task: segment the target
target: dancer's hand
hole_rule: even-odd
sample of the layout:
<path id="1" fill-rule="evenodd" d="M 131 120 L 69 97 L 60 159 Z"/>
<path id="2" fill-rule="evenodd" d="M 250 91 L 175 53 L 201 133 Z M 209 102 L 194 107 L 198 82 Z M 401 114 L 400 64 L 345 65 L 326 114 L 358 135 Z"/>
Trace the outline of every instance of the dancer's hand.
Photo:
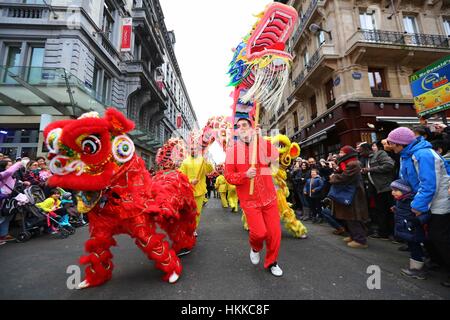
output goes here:
<path id="1" fill-rule="evenodd" d="M 198 184 L 199 181 L 196 179 L 195 179 L 191 181 L 191 184 L 195 186 L 197 184 Z"/>
<path id="2" fill-rule="evenodd" d="M 251 168 L 253 167 L 249 168 L 247 172 L 246 171 L 246 176 L 251 179 L 255 177 L 256 175 L 256 168 Z"/>

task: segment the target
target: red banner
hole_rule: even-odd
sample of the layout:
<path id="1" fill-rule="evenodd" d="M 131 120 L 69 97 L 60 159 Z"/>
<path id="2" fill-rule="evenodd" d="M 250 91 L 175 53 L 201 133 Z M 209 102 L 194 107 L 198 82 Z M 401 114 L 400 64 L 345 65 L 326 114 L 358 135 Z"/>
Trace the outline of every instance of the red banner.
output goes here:
<path id="1" fill-rule="evenodd" d="M 129 52 L 131 51 L 132 27 L 132 18 L 123 18 L 122 31 L 121 48 L 121 52 Z"/>
<path id="2" fill-rule="evenodd" d="M 177 115 L 176 121 L 176 125 L 179 130 L 182 126 L 182 116 L 179 112 Z"/>

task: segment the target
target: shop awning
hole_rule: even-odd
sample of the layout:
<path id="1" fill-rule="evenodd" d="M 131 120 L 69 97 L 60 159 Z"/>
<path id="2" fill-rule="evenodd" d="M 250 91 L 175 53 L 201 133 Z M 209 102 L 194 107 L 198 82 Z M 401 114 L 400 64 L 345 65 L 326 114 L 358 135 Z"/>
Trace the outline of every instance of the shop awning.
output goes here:
<path id="1" fill-rule="evenodd" d="M 104 112 L 106 106 L 111 106 L 110 101 L 104 101 L 90 86 L 62 68 L 26 67 L 10 67 L 0 66 L 0 106 L 2 115 L 38 115 L 45 114 L 71 116 L 78 116 L 85 112 L 95 111 L 101 114 Z"/>
<path id="2" fill-rule="evenodd" d="M 327 139 L 327 133 L 334 128 L 335 128 L 335 125 L 334 124 L 312 135 L 305 140 L 300 142 L 300 146 L 302 147 L 306 147 L 317 143 L 326 139 Z"/>
<path id="3" fill-rule="evenodd" d="M 411 126 L 420 125 L 420 123 L 419 118 L 415 117 L 402 117 L 382 116 L 377 116 L 376 119 L 378 121 L 385 121 L 394 122 L 398 124 L 400 126 Z M 430 124 L 438 123 L 442 123 L 442 118 L 432 119 L 431 118 L 426 121 Z M 449 120 L 450 122 L 450 118 L 446 118 Z"/>

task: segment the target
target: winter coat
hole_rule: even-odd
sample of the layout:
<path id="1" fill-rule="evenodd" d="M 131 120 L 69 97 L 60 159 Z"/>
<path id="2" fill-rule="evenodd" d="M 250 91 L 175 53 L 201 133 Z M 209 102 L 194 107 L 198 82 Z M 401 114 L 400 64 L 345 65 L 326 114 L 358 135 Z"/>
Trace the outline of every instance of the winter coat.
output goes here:
<path id="1" fill-rule="evenodd" d="M 347 163 L 346 168 L 342 173 L 336 173 L 330 176 L 330 184 L 356 184 L 357 186 L 356 192 L 352 204 L 349 206 L 333 202 L 333 211 L 334 215 L 337 219 L 357 221 L 364 221 L 368 219 L 368 206 L 365 194 L 363 182 L 361 176 L 361 167 L 359 161 L 355 160 Z"/>
<path id="2" fill-rule="evenodd" d="M 431 211 L 432 214 L 446 214 L 450 213 L 450 204 L 448 192 L 450 181 L 449 172 L 442 157 L 437 154 L 432 148 L 432 145 L 422 137 L 418 137 L 416 140 L 404 148 L 400 153 L 401 159 L 400 177 L 408 182 L 415 194 L 414 198 L 411 204 L 412 208 L 420 212 L 426 212 Z"/>
<path id="3" fill-rule="evenodd" d="M 411 211 L 411 207 L 412 197 L 399 200 L 397 200 L 394 212 L 395 212 L 395 237 L 408 241 L 415 242 L 424 242 L 426 237 L 423 225 L 428 222 L 430 215 L 426 213 L 423 214 L 418 217 Z"/>
<path id="4" fill-rule="evenodd" d="M 9 195 L 12 193 L 12 189 L 14 189 L 16 183 L 16 179 L 13 176 L 17 171 L 23 167 L 23 164 L 20 162 L 18 162 L 14 164 L 9 168 L 2 172 L 0 172 L 0 193 L 4 195 Z"/>
<path id="5" fill-rule="evenodd" d="M 395 164 L 394 160 L 383 150 L 378 151 L 370 154 L 368 159 L 367 166 L 370 170 L 367 175 L 369 181 L 375 188 L 377 193 L 389 192 L 391 191 L 390 186 L 391 182 L 394 180 Z"/>
<path id="6" fill-rule="evenodd" d="M 323 179 L 319 176 L 315 178 L 313 178 L 307 179 L 307 181 L 304 188 L 304 193 L 307 193 L 308 196 L 312 198 L 320 198 L 322 194 L 321 192 L 324 186 L 324 184 Z"/>
<path id="7" fill-rule="evenodd" d="M 51 197 L 50 197 L 41 202 L 35 205 L 46 213 L 51 212 L 61 207 L 61 202 L 60 200 L 56 200 Z"/>

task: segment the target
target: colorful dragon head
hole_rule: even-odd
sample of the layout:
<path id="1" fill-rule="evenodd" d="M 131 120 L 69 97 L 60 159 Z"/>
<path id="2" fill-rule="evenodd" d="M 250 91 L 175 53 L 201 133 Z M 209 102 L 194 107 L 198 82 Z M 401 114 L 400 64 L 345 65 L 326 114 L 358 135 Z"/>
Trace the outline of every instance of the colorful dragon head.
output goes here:
<path id="1" fill-rule="evenodd" d="M 285 135 L 279 134 L 273 137 L 266 137 L 266 139 L 270 141 L 273 145 L 277 147 L 279 154 L 279 163 L 281 168 L 286 169 L 291 165 L 292 161 L 299 157 L 300 153 L 300 146 L 295 142 L 291 142 L 289 138 Z"/>
<path id="2" fill-rule="evenodd" d="M 49 185 L 82 191 L 92 191 L 101 190 L 109 186 L 111 180 L 121 167 L 133 158 L 135 154 L 135 148 L 131 139 L 124 134 L 134 129 L 134 123 L 126 118 L 122 113 L 115 109 L 108 108 L 103 119 L 95 112 L 85 114 L 75 120 L 64 120 L 51 123 L 44 129 L 44 136 L 48 149 L 49 167 L 53 174 L 49 181 Z"/>
<path id="3" fill-rule="evenodd" d="M 290 68 L 293 57 L 289 53 L 284 51 L 286 42 L 292 33 L 298 18 L 298 14 L 296 10 L 290 6 L 279 3 L 272 3 L 266 7 L 265 11 L 257 16 L 259 19 L 254 25 L 251 31 L 235 49 L 233 58 L 230 64 L 228 72 L 231 78 L 230 85 L 246 91 L 241 99 L 244 103 L 257 100 L 268 109 L 275 108 L 280 104 L 284 88 L 289 79 Z"/>
<path id="4" fill-rule="evenodd" d="M 187 154 L 186 144 L 183 139 L 179 138 L 170 138 L 164 145 L 164 146 L 159 149 L 156 156 L 156 162 L 159 167 L 163 169 L 174 169 L 180 167 L 182 161 L 186 158 Z"/>

